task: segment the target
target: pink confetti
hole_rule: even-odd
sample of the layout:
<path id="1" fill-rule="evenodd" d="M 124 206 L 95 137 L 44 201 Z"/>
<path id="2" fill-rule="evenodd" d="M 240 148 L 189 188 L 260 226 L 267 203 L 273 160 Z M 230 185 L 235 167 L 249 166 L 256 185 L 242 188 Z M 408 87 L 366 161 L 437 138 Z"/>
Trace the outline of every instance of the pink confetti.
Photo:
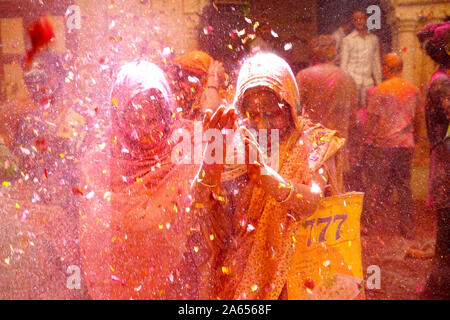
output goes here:
<path id="1" fill-rule="evenodd" d="M 418 283 L 417 286 L 416 291 L 418 292 L 416 293 L 421 293 L 424 289 L 424 285 L 422 283 Z"/>
<path id="2" fill-rule="evenodd" d="M 184 202 L 184 204 L 187 208 L 188 207 L 192 205 L 192 197 L 189 195 L 185 197 Z"/>
<path id="3" fill-rule="evenodd" d="M 25 222 L 27 220 L 29 213 L 29 211 L 27 210 L 25 210 L 22 215 L 21 218 L 21 222 Z"/>
<path id="4" fill-rule="evenodd" d="M 213 31 L 213 27 L 212 26 L 208 26 L 203 28 L 203 33 L 206 35 L 212 34 L 210 33 Z"/>

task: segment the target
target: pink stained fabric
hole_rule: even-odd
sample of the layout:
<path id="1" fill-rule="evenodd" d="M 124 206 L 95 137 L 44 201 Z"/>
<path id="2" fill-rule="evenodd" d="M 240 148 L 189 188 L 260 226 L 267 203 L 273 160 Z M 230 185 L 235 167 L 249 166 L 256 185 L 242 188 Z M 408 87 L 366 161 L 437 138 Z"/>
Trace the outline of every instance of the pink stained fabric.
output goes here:
<path id="1" fill-rule="evenodd" d="M 172 102 L 170 91 L 163 73 L 157 66 L 147 62 L 133 62 L 124 66 L 119 73 L 111 94 L 112 106 L 100 113 L 104 116 L 97 122 L 105 124 L 99 127 L 97 138 L 82 161 L 83 194 L 84 198 L 81 213 L 81 253 L 83 265 L 83 273 L 89 288 L 90 295 L 95 299 L 175 299 L 192 298 L 194 284 L 182 276 L 189 264 L 186 260 L 188 235 L 192 222 L 188 213 L 184 209 L 187 204 L 190 179 L 196 174 L 192 165 L 175 165 L 171 160 L 171 152 L 177 141 L 171 138 L 174 129 L 189 128 L 175 115 L 175 106 Z M 129 107 L 129 103 L 134 96 L 147 93 L 160 101 L 163 110 L 168 111 L 164 117 L 165 121 L 161 139 L 154 142 L 136 139 L 135 129 L 124 127 L 119 123 L 120 111 L 133 112 Z M 154 128 L 154 121 L 146 121 L 144 127 L 139 129 Z"/>

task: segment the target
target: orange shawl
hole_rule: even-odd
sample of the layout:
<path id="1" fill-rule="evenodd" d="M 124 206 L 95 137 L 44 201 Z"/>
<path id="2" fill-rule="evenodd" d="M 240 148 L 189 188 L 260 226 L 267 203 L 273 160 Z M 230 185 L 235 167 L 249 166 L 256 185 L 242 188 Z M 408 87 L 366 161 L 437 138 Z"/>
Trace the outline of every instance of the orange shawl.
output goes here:
<path id="1" fill-rule="evenodd" d="M 213 59 L 206 53 L 198 50 L 194 50 L 184 54 L 177 57 L 173 60 L 174 64 L 180 67 L 185 70 L 187 70 L 201 76 L 207 74 L 210 64 Z"/>

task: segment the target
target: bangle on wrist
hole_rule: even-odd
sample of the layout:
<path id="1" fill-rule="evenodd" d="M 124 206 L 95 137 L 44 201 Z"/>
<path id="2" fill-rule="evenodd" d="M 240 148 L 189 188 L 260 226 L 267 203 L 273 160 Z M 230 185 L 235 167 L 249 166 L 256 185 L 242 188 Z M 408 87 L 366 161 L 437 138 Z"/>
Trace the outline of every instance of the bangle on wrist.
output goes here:
<path id="1" fill-rule="evenodd" d="M 209 85 L 207 85 L 206 88 L 209 89 L 209 88 L 213 89 L 218 90 L 217 86 Z"/>
<path id="2" fill-rule="evenodd" d="M 290 183 L 288 185 L 290 189 L 289 193 L 286 197 L 286 198 L 280 201 L 277 200 L 277 202 L 282 203 L 287 202 L 290 198 L 292 195 L 294 190 L 294 186 Z"/>
<path id="3" fill-rule="evenodd" d="M 197 179 L 197 182 L 205 186 L 210 188 L 214 188 L 217 187 L 217 183 L 216 185 L 210 185 L 203 182 L 201 181 L 203 180 Z"/>

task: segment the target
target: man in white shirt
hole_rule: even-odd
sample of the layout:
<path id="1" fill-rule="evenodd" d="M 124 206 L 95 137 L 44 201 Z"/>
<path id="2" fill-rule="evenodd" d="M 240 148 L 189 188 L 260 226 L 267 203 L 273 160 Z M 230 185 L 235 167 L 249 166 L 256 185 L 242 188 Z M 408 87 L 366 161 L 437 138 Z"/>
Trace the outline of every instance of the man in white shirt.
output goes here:
<path id="1" fill-rule="evenodd" d="M 369 33 L 367 26 L 367 21 L 368 17 L 364 11 L 357 11 L 353 13 L 353 18 L 352 22 L 355 29 L 347 36 L 342 40 L 341 55 L 341 68 L 352 76 L 357 86 L 358 96 L 358 109 L 363 109 L 366 104 L 366 97 L 368 89 L 373 87 L 381 83 L 382 77 L 380 58 L 379 42 L 376 35 Z M 361 191 L 365 191 L 364 178 L 366 170 L 364 166 L 365 160 L 365 143 L 361 138 L 361 123 L 357 124 L 349 130 L 349 137 L 348 146 L 350 153 L 349 163 L 350 169 L 345 183 L 350 190 Z"/>
<path id="2" fill-rule="evenodd" d="M 376 35 L 369 33 L 366 24 L 368 18 L 364 11 L 356 11 L 353 15 L 353 25 L 355 29 L 347 36 L 342 40 L 341 57 L 341 67 L 353 77 L 358 87 L 359 95 L 360 108 L 364 106 L 365 96 L 367 89 L 381 83 L 382 77 L 380 57 L 379 46 L 379 42 Z"/>

